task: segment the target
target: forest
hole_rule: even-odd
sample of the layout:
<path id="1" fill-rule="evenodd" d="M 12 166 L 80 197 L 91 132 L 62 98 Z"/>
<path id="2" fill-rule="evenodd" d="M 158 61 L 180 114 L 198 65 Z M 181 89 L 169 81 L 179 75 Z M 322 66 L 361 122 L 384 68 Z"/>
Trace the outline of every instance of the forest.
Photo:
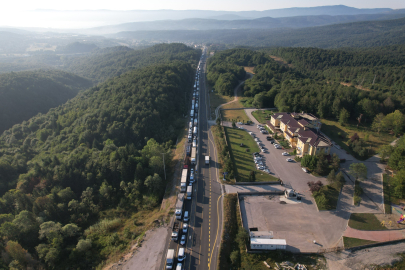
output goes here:
<path id="1" fill-rule="evenodd" d="M 355 47 L 374 47 L 401 44 L 405 44 L 405 33 L 403 30 L 405 23 L 405 18 L 391 20 L 382 20 L 346 23 L 315 27 L 309 27 L 297 29 L 286 28 L 266 29 L 234 29 L 212 30 L 182 30 L 160 31 L 126 31 L 111 35 L 116 38 L 120 38 L 129 40 L 148 41 L 158 41 L 165 42 L 169 41 L 182 42 L 189 42 L 213 44 L 225 44 L 229 49 L 238 46 L 273 47 L 307 47 L 330 48 Z"/>
<path id="2" fill-rule="evenodd" d="M 50 110 L 45 114 L 39 114 L 5 131 L 0 137 L 0 221 L 1 247 L 5 252 L 0 263 L 0 268 L 24 269 L 39 263 L 47 269 L 91 269 L 97 266 L 110 255 L 126 249 L 131 241 L 139 236 L 134 221 L 128 227 L 125 219 L 140 211 L 150 211 L 160 204 L 166 183 L 164 179 L 162 153 L 166 153 L 165 160 L 167 174 L 171 174 L 172 146 L 177 137 L 180 128 L 184 126 L 184 116 L 188 110 L 187 106 L 193 83 L 195 68 L 201 52 L 183 53 L 184 61 L 177 61 L 140 68 L 123 74 L 82 92 L 66 103 Z M 193 66 L 189 64 L 194 59 Z"/>
<path id="3" fill-rule="evenodd" d="M 46 113 L 50 109 L 58 106 L 64 103 L 68 100 L 76 96 L 80 90 L 84 90 L 92 86 L 92 82 L 89 80 L 71 73 L 53 70 L 37 70 L 35 71 L 13 72 L 4 74 L 0 74 L 0 133 L 7 129 L 11 128 L 15 124 L 29 119 L 39 113 Z"/>

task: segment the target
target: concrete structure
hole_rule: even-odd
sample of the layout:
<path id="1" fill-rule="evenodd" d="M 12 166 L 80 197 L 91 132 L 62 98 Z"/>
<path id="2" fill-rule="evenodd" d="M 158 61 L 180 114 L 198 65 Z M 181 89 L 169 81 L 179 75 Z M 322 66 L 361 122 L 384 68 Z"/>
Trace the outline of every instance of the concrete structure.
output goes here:
<path id="1" fill-rule="evenodd" d="M 285 250 L 287 245 L 285 239 L 275 239 L 257 238 L 251 238 L 250 241 L 250 248 L 253 250 L 275 250 L 280 249 Z"/>
<path id="2" fill-rule="evenodd" d="M 273 239 L 273 231 L 250 231 L 249 235 L 251 239 L 252 238 L 256 238 L 269 239 Z"/>
<path id="3" fill-rule="evenodd" d="M 274 132 L 282 132 L 285 139 L 289 142 L 290 146 L 297 149 L 297 156 L 314 155 L 323 150 L 325 154 L 330 154 L 332 143 L 330 139 L 320 132 L 321 126 L 320 120 L 311 114 L 305 113 L 276 113 L 271 116 L 271 120 L 265 124 Z"/>

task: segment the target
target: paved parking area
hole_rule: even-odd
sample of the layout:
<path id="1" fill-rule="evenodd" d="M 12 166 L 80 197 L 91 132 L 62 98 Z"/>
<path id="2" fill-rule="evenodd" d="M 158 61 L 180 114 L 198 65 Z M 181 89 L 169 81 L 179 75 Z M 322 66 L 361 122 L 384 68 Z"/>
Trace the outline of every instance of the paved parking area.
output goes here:
<path id="1" fill-rule="evenodd" d="M 301 203 L 280 203 L 282 196 L 278 195 L 268 195 L 266 196 L 241 196 L 240 204 L 245 228 L 256 228 L 260 231 L 273 231 L 274 239 L 286 239 L 287 245 L 287 249 L 294 252 L 316 252 L 321 249 L 336 246 L 345 228 L 346 221 L 346 217 L 339 215 L 339 212 L 318 212 L 311 201 L 303 199 Z M 315 239 L 317 244 L 312 243 Z"/>

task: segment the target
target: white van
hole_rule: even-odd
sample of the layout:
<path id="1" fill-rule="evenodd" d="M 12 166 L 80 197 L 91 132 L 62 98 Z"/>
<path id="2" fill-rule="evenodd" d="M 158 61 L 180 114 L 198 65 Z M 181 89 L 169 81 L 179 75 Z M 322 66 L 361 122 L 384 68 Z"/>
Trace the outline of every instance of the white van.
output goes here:
<path id="1" fill-rule="evenodd" d="M 179 248 L 178 257 L 178 261 L 180 262 L 186 259 L 186 255 L 185 250 L 184 248 Z"/>
<path id="2" fill-rule="evenodd" d="M 182 263 L 177 263 L 176 270 L 183 270 Z"/>

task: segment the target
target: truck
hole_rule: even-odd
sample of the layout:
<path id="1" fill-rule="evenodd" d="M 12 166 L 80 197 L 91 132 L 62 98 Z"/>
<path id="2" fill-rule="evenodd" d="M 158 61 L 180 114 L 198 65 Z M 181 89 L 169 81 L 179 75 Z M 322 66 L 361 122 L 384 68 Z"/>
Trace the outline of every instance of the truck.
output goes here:
<path id="1" fill-rule="evenodd" d="M 205 165 L 209 165 L 210 161 L 210 157 L 208 156 L 209 155 L 205 156 Z"/>
<path id="2" fill-rule="evenodd" d="M 182 171 L 181 182 L 180 189 L 181 187 L 181 192 L 186 192 L 187 186 L 187 179 L 188 169 L 183 169 Z"/>
<path id="3" fill-rule="evenodd" d="M 177 203 L 176 201 L 175 213 L 176 219 L 181 220 L 182 218 L 183 211 L 184 205 L 184 193 L 179 193 L 178 196 Z"/>
<path id="4" fill-rule="evenodd" d="M 193 147 L 192 149 L 191 158 L 191 164 L 194 165 L 196 164 L 196 148 Z"/>
<path id="5" fill-rule="evenodd" d="M 166 269 L 173 269 L 174 261 L 174 249 L 168 249 L 166 259 Z"/>
<path id="6" fill-rule="evenodd" d="M 178 241 L 179 234 L 180 228 L 180 223 L 177 221 L 175 221 L 173 225 L 172 230 L 171 239 L 174 241 Z"/>

